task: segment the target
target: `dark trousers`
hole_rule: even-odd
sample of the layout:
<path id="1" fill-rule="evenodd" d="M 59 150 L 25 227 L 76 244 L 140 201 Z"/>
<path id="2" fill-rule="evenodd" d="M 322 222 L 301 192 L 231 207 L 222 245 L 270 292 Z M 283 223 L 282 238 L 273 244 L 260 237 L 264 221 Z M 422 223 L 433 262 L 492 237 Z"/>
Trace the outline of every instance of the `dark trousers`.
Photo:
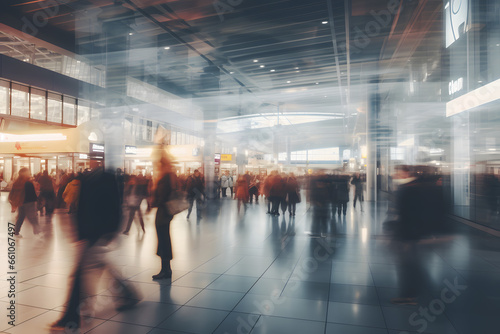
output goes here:
<path id="1" fill-rule="evenodd" d="M 290 215 L 295 215 L 296 209 L 296 203 L 289 203 L 289 211 Z"/>
<path id="2" fill-rule="evenodd" d="M 256 203 L 258 203 L 258 192 L 257 190 L 253 190 L 251 188 L 249 192 L 250 198 L 249 202 L 252 203 L 253 201 L 254 196 L 255 198 Z"/>
<path id="3" fill-rule="evenodd" d="M 129 232 L 130 229 L 133 221 L 135 217 L 136 211 L 139 217 L 139 222 L 143 232 L 145 231 L 144 222 L 142 212 L 140 209 L 140 206 L 130 206 L 128 207 L 129 211 L 129 216 L 126 228 L 124 232 Z"/>
<path id="4" fill-rule="evenodd" d="M 346 215 L 347 207 L 347 202 L 339 202 L 337 205 L 338 215 L 341 215 L 343 209 L 343 214 Z"/>
<path id="5" fill-rule="evenodd" d="M 187 216 L 189 217 L 192 211 L 193 206 L 196 199 L 196 203 L 197 217 L 200 218 L 201 216 L 201 214 L 203 202 L 200 198 L 189 197 L 188 199 L 189 203 L 188 215 Z"/>
<path id="6" fill-rule="evenodd" d="M 33 228 L 33 232 L 35 235 L 39 233 L 38 214 L 37 216 L 36 202 L 28 202 L 30 203 L 25 203 L 21 205 L 18 209 L 18 215 L 15 226 L 15 235 L 19 234 L 20 230 L 26 217 Z"/>
<path id="7" fill-rule="evenodd" d="M 227 197 L 227 192 L 226 194 L 227 190 L 227 187 L 222 187 L 222 197 Z"/>
<path id="8" fill-rule="evenodd" d="M 275 197 L 271 197 L 272 204 L 272 208 L 271 212 L 274 214 L 278 214 L 279 212 L 279 208 L 280 204 L 282 204 L 282 208 L 283 210 L 283 206 L 282 202 L 284 201 L 283 198 L 276 196 Z M 286 207 L 285 210 L 282 212 L 285 212 L 286 211 Z"/>
<path id="9" fill-rule="evenodd" d="M 45 208 L 45 213 L 49 215 L 51 215 L 53 212 L 55 208 L 55 200 L 56 200 L 54 191 L 41 191 L 39 196 L 38 199 L 38 208 L 41 213 L 43 213 L 43 208 Z"/>
<path id="10" fill-rule="evenodd" d="M 353 207 L 354 207 L 355 209 L 356 205 L 358 199 L 359 201 L 362 209 L 362 205 L 363 199 L 362 193 L 355 192 L 354 197 Z"/>

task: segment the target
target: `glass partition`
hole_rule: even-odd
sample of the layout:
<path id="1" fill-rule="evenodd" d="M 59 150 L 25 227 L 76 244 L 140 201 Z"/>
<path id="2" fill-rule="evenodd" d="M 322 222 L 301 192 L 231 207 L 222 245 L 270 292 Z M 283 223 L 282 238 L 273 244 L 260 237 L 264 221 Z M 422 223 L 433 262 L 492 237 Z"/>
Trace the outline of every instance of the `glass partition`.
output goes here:
<path id="1" fill-rule="evenodd" d="M 48 96 L 48 111 L 47 109 L 48 115 L 47 119 L 50 123 L 51 122 L 61 123 L 62 119 L 62 99 L 61 95 L 56 94 L 52 93 L 49 93 Z"/>
<path id="2" fill-rule="evenodd" d="M 69 125 L 76 125 L 76 100 L 73 98 L 71 98 L 64 96 L 63 107 L 63 123 Z"/>
<path id="3" fill-rule="evenodd" d="M 0 114 L 9 114 L 10 102 L 10 93 L 9 95 L 10 89 L 10 83 L 6 81 L 0 80 Z"/>
<path id="4" fill-rule="evenodd" d="M 24 117 L 29 118 L 29 87 L 13 83 L 12 86 L 11 96 L 12 100 L 11 107 L 11 115 L 16 116 Z"/>
<path id="5" fill-rule="evenodd" d="M 46 92 L 42 90 L 32 88 L 31 90 L 30 107 L 30 118 L 40 120 L 46 120 Z"/>

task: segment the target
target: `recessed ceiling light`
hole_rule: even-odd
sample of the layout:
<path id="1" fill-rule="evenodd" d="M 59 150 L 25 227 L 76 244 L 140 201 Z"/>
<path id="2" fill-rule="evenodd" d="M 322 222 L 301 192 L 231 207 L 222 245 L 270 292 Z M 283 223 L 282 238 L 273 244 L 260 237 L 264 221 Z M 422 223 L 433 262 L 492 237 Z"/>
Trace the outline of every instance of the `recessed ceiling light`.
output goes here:
<path id="1" fill-rule="evenodd" d="M 132 36 L 134 34 L 131 32 L 130 31 L 129 36 Z"/>
<path id="2" fill-rule="evenodd" d="M 496 44 L 497 48 L 498 46 L 499 48 L 500 44 Z"/>
<path id="3" fill-rule="evenodd" d="M 233 70 L 232 72 L 231 70 L 230 74 L 234 74 Z"/>
<path id="4" fill-rule="evenodd" d="M 165 50 L 169 50 L 171 48 L 167 46 L 168 47 L 164 47 Z"/>
<path id="5" fill-rule="evenodd" d="M 299 67 L 295 67 L 296 70 L 299 70 Z"/>
<path id="6" fill-rule="evenodd" d="M 288 84 L 292 83 L 290 82 L 292 81 L 287 81 Z"/>
<path id="7" fill-rule="evenodd" d="M 254 59 L 253 62 L 256 63 L 259 61 L 256 59 Z"/>
<path id="8" fill-rule="evenodd" d="M 296 73 L 299 73 L 301 71 L 297 70 Z"/>
<path id="9" fill-rule="evenodd" d="M 275 72 L 275 69 L 271 69 L 270 72 Z"/>
<path id="10" fill-rule="evenodd" d="M 322 23 L 323 25 L 328 24 L 328 21 L 322 21 Z"/>
<path id="11" fill-rule="evenodd" d="M 484 82 L 480 80 L 479 82 L 478 80 L 478 83 L 482 83 Z"/>
<path id="12" fill-rule="evenodd" d="M 324 98 L 325 98 L 329 97 L 325 95 Z"/>
<path id="13" fill-rule="evenodd" d="M 314 83 L 317 85 L 319 85 L 319 82 Z"/>
<path id="14" fill-rule="evenodd" d="M 260 68 L 264 68 L 266 66 L 264 65 L 260 65 Z"/>

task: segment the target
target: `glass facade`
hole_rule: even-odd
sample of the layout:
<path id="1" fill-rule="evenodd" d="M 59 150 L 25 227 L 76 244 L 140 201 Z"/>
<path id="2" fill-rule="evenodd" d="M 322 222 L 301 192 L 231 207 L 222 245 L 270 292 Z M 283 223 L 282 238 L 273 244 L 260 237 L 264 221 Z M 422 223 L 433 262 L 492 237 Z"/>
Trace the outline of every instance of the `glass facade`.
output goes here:
<path id="1" fill-rule="evenodd" d="M 47 116 L 46 107 L 47 107 L 46 92 L 42 90 L 31 88 L 30 105 L 30 118 L 38 120 L 42 120 L 45 121 Z"/>
<path id="2" fill-rule="evenodd" d="M 17 84 L 12 84 L 11 97 L 12 101 L 11 102 L 11 115 L 16 116 L 28 118 L 29 116 L 29 87 Z"/>

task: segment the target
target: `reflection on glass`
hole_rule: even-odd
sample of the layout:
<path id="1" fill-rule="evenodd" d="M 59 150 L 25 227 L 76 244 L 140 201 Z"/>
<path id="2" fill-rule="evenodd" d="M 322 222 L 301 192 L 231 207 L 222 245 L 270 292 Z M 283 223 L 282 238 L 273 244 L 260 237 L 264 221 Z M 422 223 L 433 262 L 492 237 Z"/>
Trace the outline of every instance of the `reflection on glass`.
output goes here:
<path id="1" fill-rule="evenodd" d="M 31 92 L 31 113 L 30 117 L 33 119 L 41 120 L 45 120 L 46 118 L 46 103 L 45 92 L 41 90 L 36 89 L 32 89 Z"/>
<path id="2" fill-rule="evenodd" d="M 56 94 L 49 93 L 48 106 L 48 121 L 51 122 L 61 123 L 62 119 L 62 105 L 61 96 Z"/>
<path id="3" fill-rule="evenodd" d="M 69 125 L 76 125 L 76 104 L 75 106 L 76 101 L 74 99 L 70 98 L 64 97 L 63 112 L 63 123 Z"/>
<path id="4" fill-rule="evenodd" d="M 29 89 L 28 87 L 16 84 L 12 84 L 12 100 L 11 115 L 23 117 L 29 117 Z"/>
<path id="5" fill-rule="evenodd" d="M 79 104 L 78 107 L 78 114 L 77 112 L 78 117 L 77 124 L 78 126 L 90 120 L 90 107 L 84 104 Z"/>
<path id="6" fill-rule="evenodd" d="M 8 114 L 9 112 L 10 99 L 9 92 L 9 82 L 4 81 L 0 81 L 0 114 Z"/>

